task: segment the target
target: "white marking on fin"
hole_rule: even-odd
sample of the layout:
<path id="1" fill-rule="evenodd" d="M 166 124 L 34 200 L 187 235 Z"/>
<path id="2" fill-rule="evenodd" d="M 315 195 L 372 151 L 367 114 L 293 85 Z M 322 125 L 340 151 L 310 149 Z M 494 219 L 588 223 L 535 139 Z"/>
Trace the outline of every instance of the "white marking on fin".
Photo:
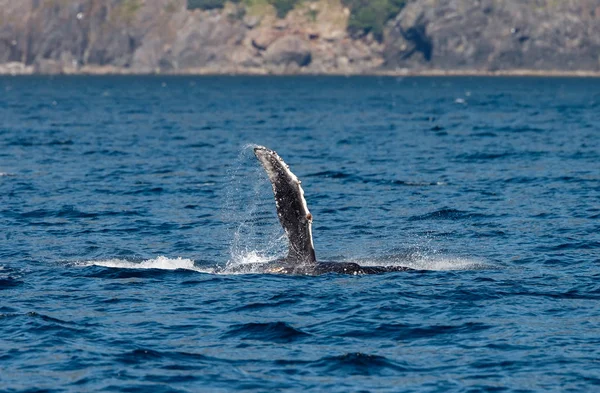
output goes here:
<path id="1" fill-rule="evenodd" d="M 307 262 L 316 262 L 314 255 L 314 245 L 312 235 L 312 215 L 308 208 L 303 189 L 300 181 L 295 174 L 292 173 L 288 166 L 278 154 L 274 151 L 262 146 L 258 146 L 254 148 L 255 154 L 261 163 L 266 172 L 272 184 L 278 211 L 278 215 L 291 245 L 297 246 L 299 243 L 292 240 L 286 224 L 289 224 L 286 219 L 284 212 L 280 210 L 281 206 L 277 198 L 277 192 L 283 186 L 285 190 L 286 183 L 281 184 L 280 174 L 284 174 L 284 179 L 288 186 L 295 185 L 298 190 L 292 190 L 293 194 L 296 194 L 297 200 L 301 203 L 304 213 L 296 210 L 297 218 L 302 224 L 302 220 L 306 220 L 307 236 L 301 237 L 308 237 L 310 244 L 310 250 L 307 250 L 305 245 L 302 250 L 296 250 L 299 252 L 311 254 L 313 255 L 304 255 L 304 258 L 308 258 Z M 274 159 L 273 161 L 268 158 Z"/>

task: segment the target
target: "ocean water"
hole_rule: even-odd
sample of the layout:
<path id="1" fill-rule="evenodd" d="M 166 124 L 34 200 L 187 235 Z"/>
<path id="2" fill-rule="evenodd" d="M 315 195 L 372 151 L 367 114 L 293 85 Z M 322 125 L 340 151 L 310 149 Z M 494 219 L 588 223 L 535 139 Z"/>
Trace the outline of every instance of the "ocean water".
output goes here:
<path id="1" fill-rule="evenodd" d="M 0 78 L 0 392 L 144 391 L 148 392 L 313 391 L 344 392 L 600 392 L 600 79 L 541 78 L 225 77 L 155 77 L 28 77 Z M 313 234 L 319 260 L 410 266 L 416 271 L 364 276 L 285 276 L 257 274 L 257 265 L 286 254 L 286 239 L 278 223 L 270 184 L 250 149 L 256 143 L 277 150 L 301 180 L 314 219 Z"/>

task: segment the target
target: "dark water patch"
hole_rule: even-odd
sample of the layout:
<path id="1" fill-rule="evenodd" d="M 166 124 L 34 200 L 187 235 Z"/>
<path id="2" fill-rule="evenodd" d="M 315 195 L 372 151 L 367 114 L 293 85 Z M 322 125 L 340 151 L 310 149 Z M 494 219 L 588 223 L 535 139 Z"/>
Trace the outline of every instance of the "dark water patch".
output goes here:
<path id="1" fill-rule="evenodd" d="M 414 181 L 392 180 L 391 181 L 385 180 L 381 180 L 377 182 L 383 185 L 387 184 L 391 184 L 397 186 L 417 187 L 421 187 L 436 186 L 445 185 L 445 183 L 441 182 Z"/>
<path id="2" fill-rule="evenodd" d="M 63 325 L 72 324 L 68 322 L 60 319 L 51 317 L 46 315 L 40 314 L 36 312 L 28 312 L 26 315 L 29 317 L 47 322 L 55 323 Z"/>
<path id="3" fill-rule="evenodd" d="M 437 186 L 445 183 L 439 182 L 416 181 L 392 179 L 383 179 L 376 174 L 372 175 L 361 176 L 337 171 L 324 171 L 322 172 L 315 173 L 305 176 L 308 177 L 319 177 L 344 180 L 344 183 L 352 183 L 375 184 L 380 185 L 403 186 L 415 187 L 432 186 Z"/>
<path id="4" fill-rule="evenodd" d="M 312 129 L 310 127 L 298 126 L 288 126 L 283 128 L 283 131 L 287 132 L 294 131 L 308 131 Z"/>
<path id="5" fill-rule="evenodd" d="M 25 314 L 14 315 L 9 318 L 23 322 L 23 328 L 29 333 L 48 337 L 46 338 L 51 341 L 56 340 L 60 341 L 70 337 L 75 337 L 87 333 L 86 327 L 88 327 L 92 325 L 66 321 L 35 312 L 29 312 Z"/>
<path id="6" fill-rule="evenodd" d="M 474 137 L 483 138 L 493 138 L 498 136 L 498 134 L 491 132 L 479 132 L 472 134 Z"/>
<path id="7" fill-rule="evenodd" d="M 572 242 L 556 244 L 557 245 L 541 246 L 537 247 L 536 249 L 543 252 L 554 252 L 558 251 L 579 250 L 600 250 L 600 241 L 581 241 L 579 242 Z"/>
<path id="8" fill-rule="evenodd" d="M 148 109 L 140 108 L 128 108 L 120 111 L 120 114 L 123 115 L 140 115 L 149 114 L 149 113 Z"/>
<path id="9" fill-rule="evenodd" d="M 367 339 L 379 339 L 384 338 L 388 339 L 408 342 L 409 341 L 423 339 L 430 339 L 434 337 L 449 335 L 465 335 L 473 333 L 477 333 L 491 328 L 491 326 L 476 322 L 470 322 L 460 325 L 449 325 L 419 326 L 414 326 L 403 324 L 381 324 L 376 327 L 361 331 L 351 331 L 341 334 L 341 336 L 350 337 L 359 337 Z"/>
<path id="10" fill-rule="evenodd" d="M 148 188 L 144 188 L 128 192 L 122 193 L 125 195 L 143 195 L 145 196 L 150 195 L 154 195 L 159 194 L 164 192 L 166 190 L 162 187 L 146 187 Z"/>
<path id="11" fill-rule="evenodd" d="M 600 184 L 600 178 L 591 177 L 587 177 L 565 176 L 561 176 L 553 179 L 551 180 L 557 183 L 574 183 L 576 184 L 581 183 L 585 183 Z"/>
<path id="12" fill-rule="evenodd" d="M 522 291 L 500 292 L 497 294 L 500 296 L 511 296 L 539 298 L 547 298 L 561 300 L 600 300 L 600 296 L 593 291 L 589 292 L 586 291 L 582 293 L 582 291 L 578 289 L 570 289 L 564 292 L 560 291 L 544 292 Z"/>
<path id="13" fill-rule="evenodd" d="M 269 323 L 249 323 L 230 326 L 228 332 L 224 334 L 223 338 L 237 338 L 243 340 L 252 340 L 279 343 L 288 343 L 297 341 L 305 338 L 310 335 L 283 322 L 271 322 Z"/>
<path id="14" fill-rule="evenodd" d="M 482 152 L 480 153 L 461 154 L 456 157 L 459 161 L 468 162 L 475 162 L 493 160 L 505 158 L 510 158 L 514 154 L 509 152 L 504 152 L 492 153 L 490 152 L 486 153 Z"/>
<path id="15" fill-rule="evenodd" d="M 421 215 L 409 217 L 409 221 L 434 220 L 461 220 L 465 219 L 482 218 L 489 217 L 483 214 L 458 210 L 457 209 L 445 208 L 429 213 Z"/>
<path id="16" fill-rule="evenodd" d="M 126 384 L 109 385 L 103 388 L 102 387 L 102 391 L 111 392 L 135 393 L 138 392 L 143 391 L 167 393 L 183 393 L 187 390 L 173 388 L 166 385 L 162 382 L 159 386 L 161 387 L 156 387 L 148 388 L 153 385 L 149 382 L 145 380 L 141 383 L 135 384 L 130 383 Z M 123 378 L 135 379 L 135 376 L 124 374 Z M 172 384 L 175 381 L 171 381 Z"/>
<path id="17" fill-rule="evenodd" d="M 25 283 L 22 280 L 8 276 L 9 277 L 0 277 L 0 290 L 12 289 L 19 286 L 23 285 Z"/>
<path id="18" fill-rule="evenodd" d="M 82 154 L 86 156 L 90 155 L 94 155 L 110 157 L 124 157 L 129 155 L 129 153 L 125 151 L 117 150 L 112 150 L 105 149 L 101 150 L 89 150 L 82 153 Z"/>
<path id="19" fill-rule="evenodd" d="M 356 353 L 349 353 L 337 356 L 328 356 L 310 364 L 311 367 L 324 370 L 327 374 L 348 376 L 359 375 L 373 376 L 384 375 L 390 373 L 402 373 L 412 371 L 408 367 L 392 361 L 383 356 L 373 355 L 358 352 Z"/>
<path id="20" fill-rule="evenodd" d="M 23 147 L 47 146 L 51 147 L 56 146 L 70 146 L 75 143 L 70 139 L 64 140 L 58 140 L 40 141 L 39 139 L 29 138 L 20 138 L 8 142 L 7 144 L 8 146 Z"/>
<path id="21" fill-rule="evenodd" d="M 525 125 L 517 125 L 513 126 L 507 126 L 495 128 L 495 131 L 499 133 L 543 133 L 549 131 L 544 129 L 536 127 Z"/>
<path id="22" fill-rule="evenodd" d="M 53 140 L 47 143 L 47 146 L 55 146 L 74 145 L 74 143 L 72 140 L 68 139 L 69 140 Z"/>
<path id="23" fill-rule="evenodd" d="M 491 138 L 496 137 L 499 135 L 493 131 L 496 129 L 490 125 L 486 125 L 482 126 L 480 125 L 476 125 L 471 128 L 471 130 L 475 133 L 471 134 L 471 135 L 478 138 Z"/>
<path id="24" fill-rule="evenodd" d="M 25 219 L 32 218 L 45 218 L 54 216 L 56 213 L 52 211 L 50 211 L 43 209 L 39 209 L 37 210 L 29 211 L 24 213 L 20 213 L 20 217 Z"/>
<path id="25" fill-rule="evenodd" d="M 186 144 L 185 147 L 190 148 L 213 148 L 215 147 L 213 144 L 201 142 L 196 142 L 198 143 L 194 143 Z"/>
<path id="26" fill-rule="evenodd" d="M 518 177 L 514 177 L 497 180 L 500 182 L 510 184 L 527 184 L 539 182 L 542 182 L 543 179 L 535 177 L 525 176 L 516 176 Z"/>
<path id="27" fill-rule="evenodd" d="M 577 160 L 585 160 L 598 159 L 599 155 L 597 151 L 591 150 L 589 151 L 579 151 L 567 156 L 567 158 Z"/>
<path id="28" fill-rule="evenodd" d="M 242 306 L 235 309 L 236 311 L 253 310 L 260 310 L 272 308 L 290 307 L 299 302 L 297 299 L 286 299 L 274 302 L 264 303 L 266 302 L 250 303 Z"/>
<path id="29" fill-rule="evenodd" d="M 118 356 L 117 358 L 119 362 L 127 364 L 140 364 L 148 362 L 156 362 L 165 359 L 172 361 L 178 361 L 203 363 L 203 362 L 215 360 L 216 359 L 199 354 L 180 352 L 164 352 L 148 349 L 139 348 L 134 350 L 126 352 Z"/>
<path id="30" fill-rule="evenodd" d="M 141 217 L 146 216 L 148 215 L 147 211 L 143 210 L 136 211 L 132 210 L 124 210 L 122 211 L 102 211 L 98 213 L 95 213 L 99 216 L 110 217 Z"/>
<path id="31" fill-rule="evenodd" d="M 491 230 L 489 231 L 477 231 L 479 232 L 473 234 L 473 237 L 477 238 L 481 237 L 486 238 L 490 238 L 494 239 L 501 238 L 508 236 L 508 232 L 503 231 L 499 230 Z"/>
<path id="32" fill-rule="evenodd" d="M 95 213 L 88 213 L 78 210 L 73 206 L 67 206 L 69 205 L 65 206 L 64 206 L 56 213 L 56 217 L 69 218 L 95 218 L 99 216 L 99 214 Z"/>
<path id="33" fill-rule="evenodd" d="M 356 179 L 356 177 L 357 176 L 338 171 L 321 171 L 323 172 L 318 172 L 305 175 L 305 177 L 309 178 L 310 177 L 319 177 L 337 179 Z"/>
<path id="34" fill-rule="evenodd" d="M 94 125 L 95 124 L 86 122 L 70 121 L 62 121 L 64 122 L 60 122 L 50 123 L 51 127 L 60 128 L 82 128 L 93 127 Z"/>
<path id="35" fill-rule="evenodd" d="M 17 318 L 22 315 L 15 313 L 0 313 L 0 319 L 6 319 Z"/>

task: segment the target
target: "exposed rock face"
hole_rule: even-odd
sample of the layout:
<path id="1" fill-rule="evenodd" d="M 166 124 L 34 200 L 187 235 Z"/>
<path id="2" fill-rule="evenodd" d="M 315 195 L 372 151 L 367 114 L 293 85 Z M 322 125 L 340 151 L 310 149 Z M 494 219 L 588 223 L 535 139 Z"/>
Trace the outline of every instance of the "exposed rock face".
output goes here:
<path id="1" fill-rule="evenodd" d="M 283 35 L 282 31 L 270 28 L 265 29 L 259 29 L 255 30 L 249 34 L 252 44 L 256 49 L 261 50 L 265 50 L 275 41 Z"/>
<path id="2" fill-rule="evenodd" d="M 310 49 L 307 43 L 302 39 L 297 36 L 283 36 L 271 44 L 265 52 L 265 58 L 268 63 L 279 65 L 289 65 L 294 64 L 300 67 L 304 67 L 310 64 L 312 57 Z"/>
<path id="3" fill-rule="evenodd" d="M 140 26 L 136 26 L 123 9 L 118 0 L 100 1 L 87 0 L 68 2 L 53 0 L 24 0 L 20 1 L 0 0 L 0 42 L 10 43 L 10 50 L 0 47 L 0 61 L 20 61 L 26 64 L 37 64 L 41 72 L 52 62 L 67 68 L 79 67 L 84 64 L 111 65 L 122 67 L 129 66 L 133 51 L 140 43 L 142 36 Z"/>
<path id="4" fill-rule="evenodd" d="M 187 17 L 184 23 L 176 33 L 174 38 L 170 43 L 170 47 L 163 55 L 158 65 L 161 69 L 174 70 L 215 66 L 231 63 L 230 49 L 240 45 L 246 33 L 246 29 L 239 21 L 233 22 L 217 13 L 203 14 L 197 13 Z"/>
<path id="5" fill-rule="evenodd" d="M 389 67 L 490 70 L 523 69 L 552 70 L 600 70 L 600 0 L 547 0 L 525 1 L 473 0 L 418 0 L 406 6 L 389 26 L 385 39 L 385 64 Z"/>
<path id="6" fill-rule="evenodd" d="M 188 11 L 184 0 L 0 0 L 0 73 L 30 73 L 125 72 L 144 73 L 163 72 L 186 73 L 367 73 L 385 69 L 434 70 L 505 70 L 516 69 L 600 71 L 600 0 L 549 0 L 515 1 L 487 0 L 412 0 L 386 28 L 382 44 L 369 35 L 355 40 L 346 33 L 349 12 L 339 0 L 318 0 L 306 2 L 282 19 L 277 19 L 274 8 L 258 2 L 260 9 L 230 3 L 222 10 Z"/>

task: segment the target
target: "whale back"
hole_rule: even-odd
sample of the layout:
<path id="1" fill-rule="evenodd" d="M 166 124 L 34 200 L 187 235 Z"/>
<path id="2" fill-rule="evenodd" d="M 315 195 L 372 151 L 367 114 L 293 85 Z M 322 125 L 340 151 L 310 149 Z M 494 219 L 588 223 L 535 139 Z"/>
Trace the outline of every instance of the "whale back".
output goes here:
<path id="1" fill-rule="evenodd" d="M 296 264 L 316 264 L 316 259 L 312 236 L 312 216 L 308 209 L 301 184 L 297 177 L 290 171 L 289 167 L 277 153 L 265 147 L 260 146 L 254 148 L 254 152 L 267 174 L 272 185 L 279 220 L 287 236 L 289 243 L 289 248 L 286 262 Z"/>

